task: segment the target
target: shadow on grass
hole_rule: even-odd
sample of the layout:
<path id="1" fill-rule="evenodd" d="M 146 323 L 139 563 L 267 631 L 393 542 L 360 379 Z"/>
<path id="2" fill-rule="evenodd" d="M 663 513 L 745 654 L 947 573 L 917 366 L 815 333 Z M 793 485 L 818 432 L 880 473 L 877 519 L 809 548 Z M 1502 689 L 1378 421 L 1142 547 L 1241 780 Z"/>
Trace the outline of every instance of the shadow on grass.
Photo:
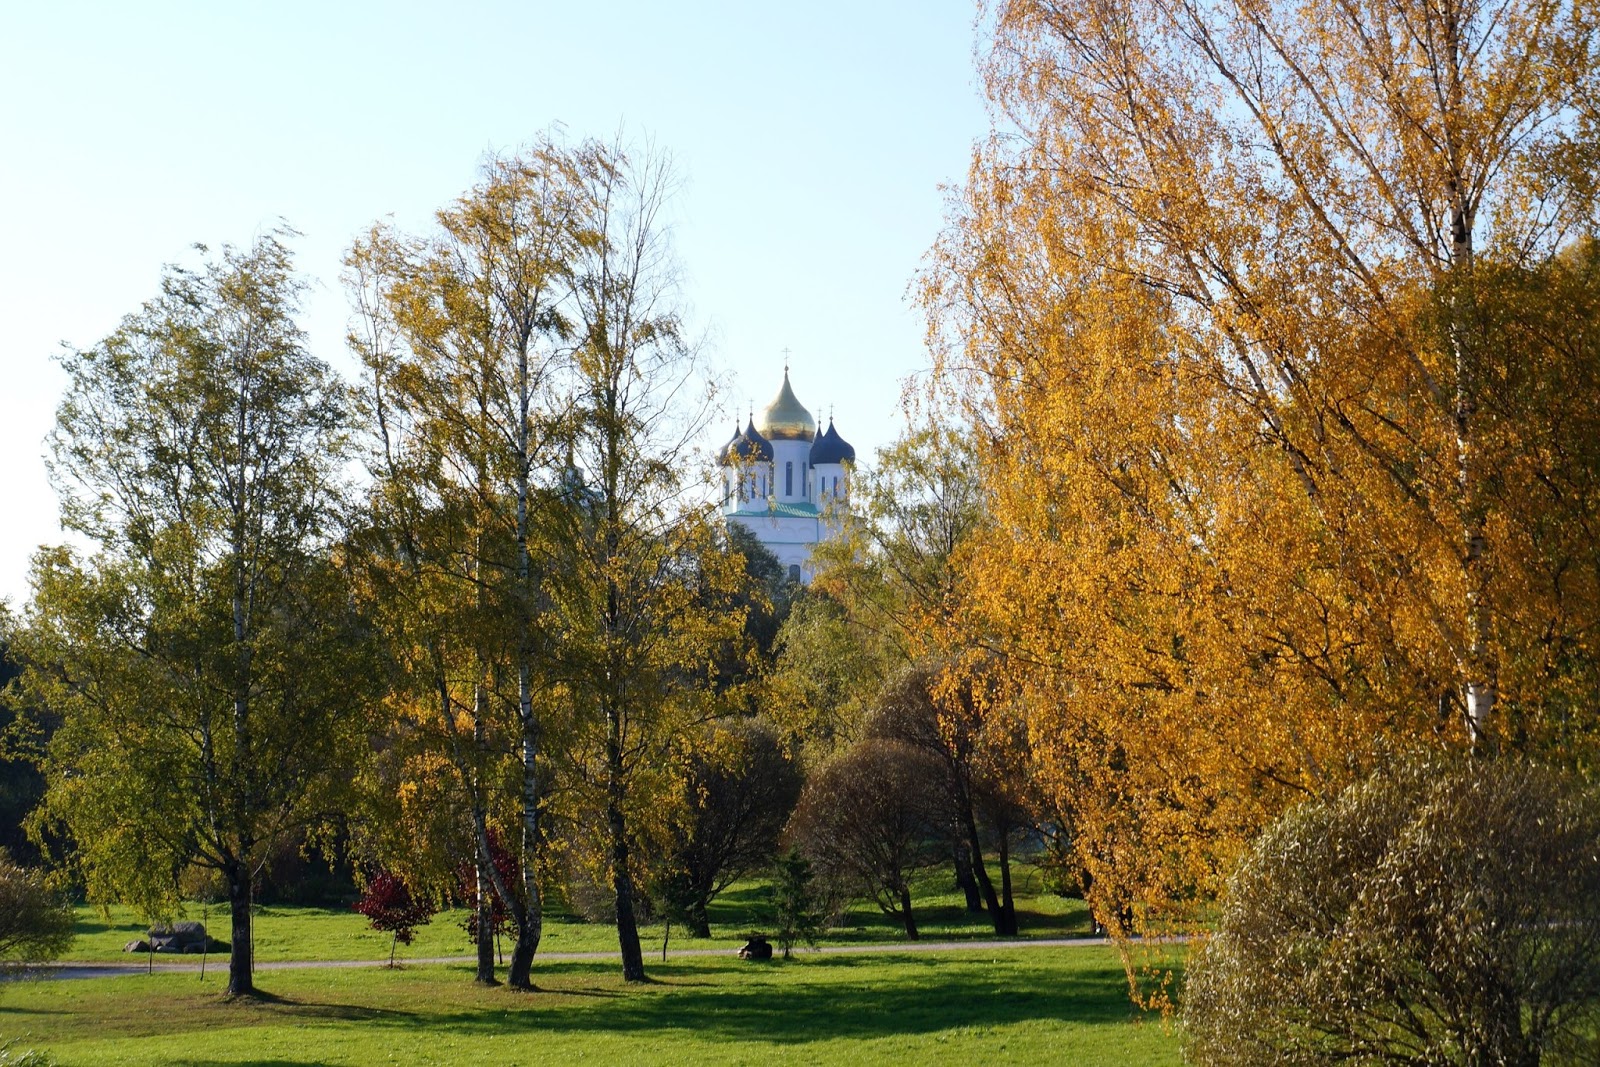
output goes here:
<path id="1" fill-rule="evenodd" d="M 74 923 L 75 936 L 84 937 L 116 931 L 133 935 L 143 935 L 148 928 L 148 924 L 127 920 L 122 921 L 106 920 L 99 917 L 87 918 L 79 916 Z"/>
<path id="2" fill-rule="evenodd" d="M 50 1008 L 9 1006 L 0 999 L 0 1016 L 7 1015 L 31 1016 L 58 1015 L 71 1015 L 75 1013 L 69 1010 Z"/>
<path id="3" fill-rule="evenodd" d="M 791 982 L 782 964 L 757 969 L 760 979 L 738 984 L 705 982 L 706 967 L 656 967 L 657 983 L 625 992 L 582 988 L 583 976 L 566 971 L 546 974 L 537 994 L 519 1003 L 499 999 L 435 1009 L 381 1010 L 306 1002 L 287 1006 L 286 1016 L 357 1020 L 377 1026 L 400 1026 L 419 1034 L 434 1030 L 463 1036 L 544 1032 L 569 1034 L 667 1031 L 691 1026 L 702 1039 L 794 1044 L 837 1039 L 857 1040 L 938 1032 L 956 1028 L 1001 1026 L 1031 1021 L 1089 1025 L 1125 1022 L 1133 1018 L 1120 968 L 1109 966 L 1034 974 L 1013 968 L 994 975 L 971 963 L 955 969 L 919 959 L 892 986 L 882 983 L 882 973 L 860 981 L 854 975 L 867 961 L 829 958 L 794 967 Z M 741 970 L 717 967 L 714 972 Z"/>
<path id="4" fill-rule="evenodd" d="M 625 997 L 627 993 L 617 990 L 546 987 L 539 986 L 534 989 L 522 992 L 533 994 L 545 994 L 563 997 L 584 998 L 591 998 L 605 1000 L 612 1000 Z M 520 991 L 510 990 L 514 993 Z"/>
<path id="5" fill-rule="evenodd" d="M 752 1042 L 774 1046 L 837 1040 L 865 1040 L 1030 1023 L 1092 1026 L 1127 1022 L 1139 1016 L 1128 1003 L 1123 970 L 1108 958 L 1007 959 L 1003 964 L 969 956 L 892 955 L 884 956 L 814 956 L 785 963 L 694 960 L 651 967 L 654 983 L 622 987 L 615 963 L 561 964 L 538 972 L 538 990 L 527 993 L 470 986 L 470 970 L 450 966 L 412 980 L 362 982 L 324 990 L 298 989 L 229 1001 L 189 994 L 166 1005 L 191 1019 L 196 1036 L 215 1028 L 249 1027 L 263 1022 L 314 1027 L 352 1025 L 424 1042 L 437 1033 L 465 1037 L 611 1034 L 658 1035 L 692 1028 L 699 1039 L 715 1042 Z M 158 1023 L 143 1004 L 104 1004 L 91 1009 L 118 1016 L 109 1028 L 127 1037 L 170 1031 L 170 1016 Z M 21 1014 L 66 1014 L 53 1007 Z"/>
<path id="6" fill-rule="evenodd" d="M 315 1000 L 301 999 L 259 990 L 249 996 L 223 997 L 216 1004 L 236 1008 L 257 1009 L 299 1020 L 323 1020 L 341 1022 L 405 1022 L 413 1016 L 409 1011 L 343 1003 L 327 1003 Z"/>
<path id="7" fill-rule="evenodd" d="M 1053 976 L 1044 988 L 1025 986 L 1015 975 L 998 984 L 975 975 L 965 988 L 959 983 L 934 987 L 920 981 L 900 989 L 850 981 L 822 984 L 763 984 L 738 988 L 681 983 L 663 974 L 662 995 L 619 998 L 588 1011 L 548 1010 L 538 1006 L 507 1016 L 478 1011 L 420 1011 L 412 1014 L 406 1025 L 471 1034 L 518 1032 L 638 1032 L 692 1026 L 701 1037 L 732 1041 L 758 1040 L 780 1044 L 801 1044 L 816 1040 L 854 1040 L 929 1033 L 970 1026 L 999 1026 L 1031 1021 L 1091 1024 L 1125 1022 L 1132 1017 L 1120 969 L 1110 968 Z"/>

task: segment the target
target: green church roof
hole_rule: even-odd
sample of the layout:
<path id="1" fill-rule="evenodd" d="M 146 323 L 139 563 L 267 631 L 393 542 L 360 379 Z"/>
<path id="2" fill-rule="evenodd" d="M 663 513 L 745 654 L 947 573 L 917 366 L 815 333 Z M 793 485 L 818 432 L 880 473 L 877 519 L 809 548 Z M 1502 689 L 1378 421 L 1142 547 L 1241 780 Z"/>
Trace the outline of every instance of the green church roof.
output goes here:
<path id="1" fill-rule="evenodd" d="M 761 517 L 819 518 L 820 512 L 816 506 L 808 502 L 774 502 L 770 506 L 763 504 L 742 503 L 737 511 L 730 513 L 738 516 Z"/>

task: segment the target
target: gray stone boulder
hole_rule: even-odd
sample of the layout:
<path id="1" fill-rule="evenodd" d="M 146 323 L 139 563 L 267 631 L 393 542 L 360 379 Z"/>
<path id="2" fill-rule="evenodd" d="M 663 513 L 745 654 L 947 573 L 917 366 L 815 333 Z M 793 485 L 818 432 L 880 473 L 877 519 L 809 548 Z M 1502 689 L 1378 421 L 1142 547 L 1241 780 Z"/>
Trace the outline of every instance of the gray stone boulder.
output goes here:
<path id="1" fill-rule="evenodd" d="M 142 939 L 138 939 L 126 943 L 123 950 L 126 953 L 147 953 L 151 951 L 151 947 L 148 941 Z"/>
<path id="2" fill-rule="evenodd" d="M 197 922 L 187 921 L 152 927 L 149 932 L 150 950 L 159 953 L 197 953 L 205 951 L 210 943 L 204 924 Z"/>

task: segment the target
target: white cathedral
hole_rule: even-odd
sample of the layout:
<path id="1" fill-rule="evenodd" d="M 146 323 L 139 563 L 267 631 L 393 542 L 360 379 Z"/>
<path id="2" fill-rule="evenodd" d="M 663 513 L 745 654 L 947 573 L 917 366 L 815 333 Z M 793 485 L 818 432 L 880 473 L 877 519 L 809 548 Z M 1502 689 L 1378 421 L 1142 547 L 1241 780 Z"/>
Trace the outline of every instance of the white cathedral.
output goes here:
<path id="1" fill-rule="evenodd" d="M 779 560 L 792 580 L 808 584 L 813 576 L 812 549 L 836 531 L 835 510 L 847 506 L 850 474 L 856 459 L 854 448 L 837 433 L 830 418 L 827 430 L 818 435 L 816 421 L 795 397 L 785 368 L 783 383 L 775 399 L 764 409 L 759 429 L 752 415 L 744 430 L 737 430 L 718 457 L 724 474 L 724 516 L 743 525 Z"/>

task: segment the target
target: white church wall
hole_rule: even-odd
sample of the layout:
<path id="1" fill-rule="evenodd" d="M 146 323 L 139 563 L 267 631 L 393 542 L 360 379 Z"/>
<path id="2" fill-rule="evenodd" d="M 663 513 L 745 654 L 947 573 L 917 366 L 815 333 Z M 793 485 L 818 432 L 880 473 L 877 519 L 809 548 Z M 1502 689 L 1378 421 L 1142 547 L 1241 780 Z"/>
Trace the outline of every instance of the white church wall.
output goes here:
<path id="1" fill-rule="evenodd" d="M 779 501 L 787 503 L 803 502 L 808 500 L 806 478 L 810 448 L 809 440 L 780 440 L 772 441 L 774 452 L 774 487 L 773 494 Z"/>
<path id="2" fill-rule="evenodd" d="M 846 497 L 845 469 L 842 464 L 820 464 L 813 468 L 816 487 L 814 501 L 821 509 L 827 501 Z"/>

